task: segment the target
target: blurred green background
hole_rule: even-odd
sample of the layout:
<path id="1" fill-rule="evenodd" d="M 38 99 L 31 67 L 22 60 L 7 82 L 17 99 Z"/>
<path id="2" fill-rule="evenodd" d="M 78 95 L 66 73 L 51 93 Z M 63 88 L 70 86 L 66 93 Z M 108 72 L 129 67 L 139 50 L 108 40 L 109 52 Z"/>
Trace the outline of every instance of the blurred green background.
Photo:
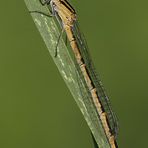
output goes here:
<path id="1" fill-rule="evenodd" d="M 48 52 L 43 42 L 23 1 L 12 0 L 14 1 L 1 1 L 0 8 L 0 97 L 0 147 L 3 148 L 63 148 L 92 148 L 92 142 L 90 132 L 84 119 L 60 75 Z M 147 140 L 148 124 L 148 120 L 147 116 L 148 112 L 147 106 L 148 102 L 148 95 L 147 91 L 148 83 L 148 71 L 147 67 L 148 63 L 148 10 L 147 8 L 148 2 L 143 0 L 139 1 L 129 0 L 120 1 L 116 0 L 105 0 L 101 1 L 95 0 L 90 1 L 88 0 L 70 0 L 77 11 L 81 28 L 85 35 L 97 70 L 101 76 L 104 85 L 111 100 L 113 108 L 118 117 L 120 129 L 118 138 L 119 148 L 144 148 L 148 147 Z"/>

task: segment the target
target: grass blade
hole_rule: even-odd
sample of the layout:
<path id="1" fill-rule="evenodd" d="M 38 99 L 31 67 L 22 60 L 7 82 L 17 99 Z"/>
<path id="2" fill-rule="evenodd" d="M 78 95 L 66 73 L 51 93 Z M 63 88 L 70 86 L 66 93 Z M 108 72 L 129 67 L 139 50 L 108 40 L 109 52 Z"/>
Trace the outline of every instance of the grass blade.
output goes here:
<path id="1" fill-rule="evenodd" d="M 91 98 L 86 99 L 82 96 L 85 95 L 89 96 L 89 92 L 88 91 L 83 83 L 83 79 L 78 83 L 78 80 L 81 79 L 81 75 L 77 75 L 78 73 L 74 63 L 75 63 L 73 56 L 70 53 L 67 46 L 66 45 L 62 38 L 58 46 L 58 55 L 56 58 L 54 57 L 55 51 L 55 49 L 60 32 L 57 25 L 56 24 L 54 19 L 50 17 L 48 17 L 38 13 L 31 13 L 33 19 L 50 53 L 59 71 L 70 91 L 80 109 L 83 114 L 86 121 L 99 147 L 100 148 L 110 148 L 107 138 L 102 127 L 101 121 L 99 119 L 96 111 L 92 103 Z M 29 11 L 36 11 L 43 12 L 47 14 L 49 13 L 48 7 L 44 7 L 40 4 L 39 0 L 24 0 L 26 4 Z M 81 84 L 81 90 L 79 84 L 80 82 Z"/>

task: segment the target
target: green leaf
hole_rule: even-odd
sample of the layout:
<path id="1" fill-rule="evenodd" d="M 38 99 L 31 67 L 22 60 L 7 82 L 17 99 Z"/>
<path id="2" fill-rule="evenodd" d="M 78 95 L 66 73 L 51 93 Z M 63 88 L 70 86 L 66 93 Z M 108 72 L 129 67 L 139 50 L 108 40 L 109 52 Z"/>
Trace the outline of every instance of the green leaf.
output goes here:
<path id="1" fill-rule="evenodd" d="M 44 15 L 37 13 L 30 13 L 46 45 L 48 50 L 56 65 L 59 70 L 59 71 L 70 91 L 81 111 L 84 116 L 85 119 L 99 147 L 100 148 L 110 148 L 110 144 L 109 144 L 103 128 L 100 120 L 95 109 L 91 99 L 90 94 L 88 90 L 85 86 L 82 76 L 78 70 L 79 69 L 75 67 L 74 55 L 72 55 L 62 38 L 61 39 L 58 45 L 58 54 L 56 58 L 54 57 L 55 53 L 55 49 L 60 32 L 58 28 L 57 24 L 53 18 L 52 17 L 48 17 Z M 49 10 L 46 6 L 42 6 L 39 1 L 40 0 L 24 0 L 27 6 L 29 11 L 36 11 L 43 12 L 47 14 L 51 13 L 50 12 Z"/>

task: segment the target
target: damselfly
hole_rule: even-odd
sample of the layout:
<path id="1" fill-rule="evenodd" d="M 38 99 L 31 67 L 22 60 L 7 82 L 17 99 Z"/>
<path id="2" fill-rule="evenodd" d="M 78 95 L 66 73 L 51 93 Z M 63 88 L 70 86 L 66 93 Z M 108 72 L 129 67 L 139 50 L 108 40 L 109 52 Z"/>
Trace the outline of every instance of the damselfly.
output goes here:
<path id="1" fill-rule="evenodd" d="M 76 13 L 74 9 L 69 3 L 68 1 L 64 0 L 43 0 L 45 1 L 40 0 L 40 1 L 42 5 L 46 5 L 51 7 L 52 16 L 55 16 L 57 20 L 62 27 L 62 33 L 64 30 L 66 34 L 71 47 L 74 54 L 75 58 L 87 87 L 90 93 L 93 104 L 97 111 L 106 135 L 111 146 L 111 148 L 117 148 L 116 140 L 115 138 L 117 134 L 117 129 L 118 129 L 116 117 L 112 111 L 108 98 L 104 91 L 103 87 L 100 80 L 98 78 L 95 71 L 93 66 L 92 61 L 88 52 L 88 47 L 86 46 L 86 42 L 84 39 L 83 35 L 80 33 L 77 21 Z"/>

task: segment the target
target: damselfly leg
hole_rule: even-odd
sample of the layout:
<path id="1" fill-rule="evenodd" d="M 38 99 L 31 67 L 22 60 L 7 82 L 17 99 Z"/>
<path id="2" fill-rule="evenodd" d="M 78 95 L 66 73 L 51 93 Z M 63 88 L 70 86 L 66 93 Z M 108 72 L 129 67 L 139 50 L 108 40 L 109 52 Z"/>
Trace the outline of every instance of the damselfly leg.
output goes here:
<path id="1" fill-rule="evenodd" d="M 34 10 L 35 11 L 29 11 L 29 13 L 36 13 L 49 17 L 53 17 L 53 15 L 51 14 L 47 14 L 43 12 Z"/>
<path id="2" fill-rule="evenodd" d="M 57 48 L 58 50 L 58 46 L 61 38 L 64 31 L 64 27 L 61 31 L 56 44 L 55 53 L 54 57 L 57 57 L 58 52 Z"/>
<path id="3" fill-rule="evenodd" d="M 47 3 L 47 5 L 51 3 L 49 2 L 52 0 L 39 0 L 42 5 L 46 5 Z"/>
<path id="4" fill-rule="evenodd" d="M 43 15 L 47 17 L 53 17 L 53 16 L 57 18 L 57 21 L 59 21 L 58 17 L 57 16 L 57 15 L 54 10 L 53 5 L 51 5 L 51 9 L 53 10 L 50 10 L 49 6 L 48 8 L 50 12 L 50 14 L 45 13 L 40 11 L 35 10 L 31 11 L 28 12 L 30 13 L 37 13 Z M 54 57 L 57 57 L 58 51 L 58 46 L 61 38 L 63 34 L 64 30 L 63 26 L 61 24 L 62 28 L 61 26 L 62 29 L 59 36 L 58 37 L 57 42 L 55 48 L 55 52 Z M 40 0 L 38 1 L 42 4 L 40 5 L 50 5 L 51 0 L 46 0 L 42 1 L 44 0 Z M 66 47 L 67 45 L 67 37 L 66 35 L 65 41 Z"/>

